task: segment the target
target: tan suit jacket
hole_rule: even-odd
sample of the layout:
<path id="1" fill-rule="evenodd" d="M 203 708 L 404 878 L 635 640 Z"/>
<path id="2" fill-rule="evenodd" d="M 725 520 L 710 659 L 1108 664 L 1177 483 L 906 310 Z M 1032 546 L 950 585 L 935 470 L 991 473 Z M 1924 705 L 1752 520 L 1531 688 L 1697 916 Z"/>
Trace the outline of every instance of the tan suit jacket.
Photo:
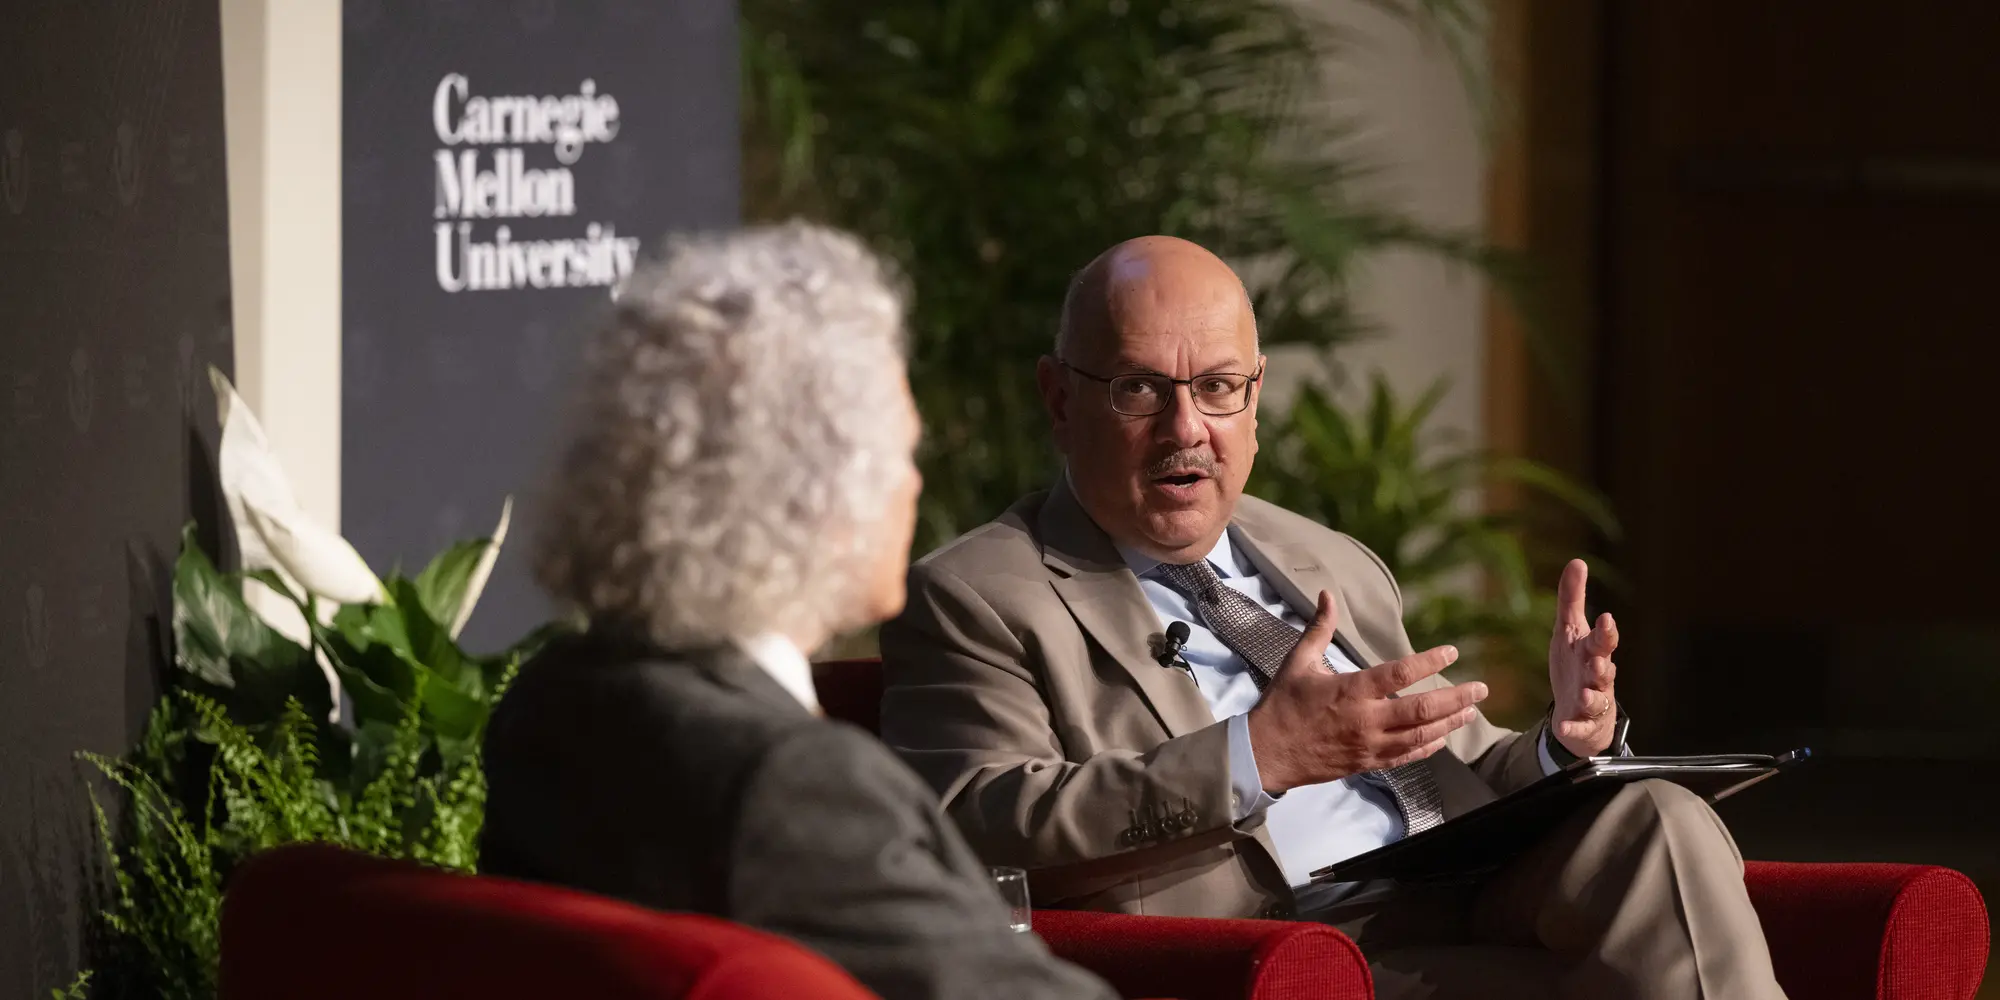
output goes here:
<path id="1" fill-rule="evenodd" d="M 1187 674 L 1160 666 L 1153 653 L 1162 626 L 1121 556 L 1064 485 L 1019 500 L 1006 514 L 931 554 L 911 568 L 907 611 L 881 630 L 886 679 L 881 734 L 938 792 L 948 813 L 984 861 L 1029 868 L 1036 904 L 1154 914 L 1230 917 L 1291 915 L 1294 903 L 1259 813 L 1236 823 L 1225 730 Z M 1378 558 L 1353 539 L 1265 502 L 1244 497 L 1231 524 L 1248 558 L 1302 616 L 1310 617 L 1322 588 L 1334 594 L 1340 619 L 1335 641 L 1359 664 L 1371 665 L 1411 654 L 1398 587 Z M 1539 778 L 1538 729 L 1522 735 L 1480 719 L 1452 734 L 1446 751 L 1429 758 L 1449 818 Z M 1449 683 L 1435 676 L 1410 687 L 1406 694 Z"/>

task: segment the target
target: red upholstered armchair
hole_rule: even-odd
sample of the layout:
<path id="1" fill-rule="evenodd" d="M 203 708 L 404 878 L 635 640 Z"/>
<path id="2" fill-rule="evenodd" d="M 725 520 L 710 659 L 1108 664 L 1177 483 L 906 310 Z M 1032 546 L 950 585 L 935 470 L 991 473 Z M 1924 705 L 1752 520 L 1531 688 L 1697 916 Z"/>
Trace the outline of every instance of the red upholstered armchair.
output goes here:
<path id="1" fill-rule="evenodd" d="M 874 996 L 831 962 L 787 940 L 711 917 L 660 912 L 581 892 L 496 877 L 469 876 L 363 855 L 324 845 L 293 845 L 253 857 L 231 879 L 222 914 L 221 1000 L 433 1000 L 444 997 L 519 1000 L 571 997 L 614 1000 L 870 1000 Z M 1056 951 L 1104 975 L 1126 996 L 1190 999 L 1369 997 L 1368 972 L 1351 942 L 1325 926 L 1247 921 L 1205 921 L 1079 913 L 1037 914 L 1037 929 Z"/>
<path id="2" fill-rule="evenodd" d="M 496 878 L 462 876 L 409 863 L 384 860 L 323 845 L 295 845 L 254 857 L 232 876 L 222 910 L 221 1000 L 414 1000 L 418 998 L 477 997 L 487 1000 L 569 997 L 633 1000 L 788 1000 L 800 997 L 870 1000 L 872 995 L 831 962 L 780 938 L 706 916 L 662 913 L 583 893 Z"/>
<path id="3" fill-rule="evenodd" d="M 831 963 L 782 939 L 709 917 L 663 913 L 583 893 L 499 878 L 463 876 L 310 844 L 269 851 L 234 873 L 222 914 L 221 1000 L 348 1000 L 413 1000 L 463 995 L 495 1000 L 585 996 L 600 1000 L 774 1000 L 797 997 L 863 1000 L 871 995 Z M 1745 875 L 1790 1000 L 1972 1000 L 1990 946 L 1986 910 L 1968 879 L 1942 867 L 1882 864 L 1814 865 L 1752 862 Z M 1172 997 L 1191 1000 L 1370 1000 L 1372 987 L 1364 958 L 1353 942 L 1329 928 L 1309 923 L 1152 917 L 1042 910 L 1034 915 L 1034 927 L 1056 953 L 1105 977 L 1125 997 Z M 822 701 L 829 713 L 874 728 L 879 697 L 879 665 L 871 660 L 816 665 Z"/>
<path id="4" fill-rule="evenodd" d="M 1972 1000 L 1981 980 L 1991 939 L 1987 913 L 1978 891 L 1964 874 L 1936 866 L 1888 864 L 1809 864 L 1749 862 L 1745 880 L 1766 932 L 1778 978 L 1792 1000 Z M 1368 1000 L 1371 992 L 1358 948 L 1340 936 L 1358 969 L 1336 986 L 1323 979 L 1305 989 L 1306 973 L 1282 947 L 1279 929 L 1291 925 L 1272 921 L 1123 917 L 1113 933 L 1105 915 L 1037 911 L 1034 920 L 1058 954 L 1098 971 L 1125 992 L 1170 993 L 1174 987 L 1158 977 L 1141 978 L 1151 961 L 1223 939 L 1269 948 L 1271 954 L 1253 966 L 1256 978 L 1243 981 L 1236 996 L 1263 998 L 1304 997 Z M 814 664 L 816 688 L 827 714 L 879 732 L 880 662 L 872 658 Z"/>

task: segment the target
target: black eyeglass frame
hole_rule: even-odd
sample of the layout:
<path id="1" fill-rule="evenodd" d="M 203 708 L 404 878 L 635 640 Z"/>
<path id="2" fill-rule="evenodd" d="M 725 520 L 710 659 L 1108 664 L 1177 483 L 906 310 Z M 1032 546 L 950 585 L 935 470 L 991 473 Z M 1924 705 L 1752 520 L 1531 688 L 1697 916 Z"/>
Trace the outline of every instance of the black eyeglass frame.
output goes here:
<path id="1" fill-rule="evenodd" d="M 1231 416 L 1247 411 L 1251 404 L 1254 388 L 1260 381 L 1266 366 L 1260 364 L 1254 374 L 1247 375 L 1239 372 L 1205 372 L 1187 379 L 1179 379 L 1157 372 L 1133 372 L 1107 377 L 1080 368 L 1056 356 L 1055 362 L 1070 371 L 1106 385 L 1108 401 L 1114 411 L 1122 415 L 1140 417 L 1155 416 L 1168 410 L 1168 404 L 1164 401 L 1160 408 L 1149 413 L 1131 413 L 1118 409 L 1115 387 L 1119 381 L 1127 379 L 1164 380 L 1176 388 L 1186 386 L 1197 411 L 1208 416 Z M 1218 413 L 1202 409 L 1199 394 L 1193 392 L 1193 384 L 1201 379 L 1225 376 L 1245 379 L 1241 406 L 1234 410 Z M 1165 400 L 1176 397 L 1179 393 L 1173 392 L 1161 398 Z"/>

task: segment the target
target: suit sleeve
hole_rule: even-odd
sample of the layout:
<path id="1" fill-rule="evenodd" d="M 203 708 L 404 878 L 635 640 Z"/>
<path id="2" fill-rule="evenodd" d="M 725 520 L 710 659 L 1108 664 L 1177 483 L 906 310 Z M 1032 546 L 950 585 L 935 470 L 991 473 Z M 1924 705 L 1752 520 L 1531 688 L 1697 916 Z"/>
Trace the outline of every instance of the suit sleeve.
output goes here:
<path id="1" fill-rule="evenodd" d="M 880 633 L 886 677 L 882 736 L 939 794 L 949 815 L 983 859 L 1037 870 L 1037 888 L 1063 898 L 1084 894 L 1157 867 L 1163 861 L 1239 838 L 1264 823 L 1263 810 L 1248 811 L 1240 822 L 1230 775 L 1228 723 L 1222 722 L 1170 739 L 1146 751 L 1106 748 L 1078 762 L 1067 758 L 1028 652 L 988 604 L 962 580 L 927 563 L 912 568 L 907 610 Z"/>
<path id="2" fill-rule="evenodd" d="M 932 795 L 875 739 L 851 728 L 829 724 L 802 729 L 767 752 L 744 791 L 730 863 L 730 910 L 740 921 L 792 938 L 834 960 L 885 1000 L 929 1000 L 933 998 L 1081 998 L 1111 1000 L 1116 994 L 1091 974 L 1052 957 L 1038 938 L 1010 930 L 1006 911 L 977 860 L 937 813 Z"/>

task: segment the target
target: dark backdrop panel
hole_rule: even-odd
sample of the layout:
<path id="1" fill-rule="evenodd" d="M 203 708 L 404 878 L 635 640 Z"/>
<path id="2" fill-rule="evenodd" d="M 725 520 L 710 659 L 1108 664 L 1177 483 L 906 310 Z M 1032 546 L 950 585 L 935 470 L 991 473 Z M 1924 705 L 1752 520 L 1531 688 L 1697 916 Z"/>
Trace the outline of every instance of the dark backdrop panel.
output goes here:
<path id="1" fill-rule="evenodd" d="M 2000 730 L 1992 719 L 2000 688 L 2000 534 L 1991 529 L 2000 483 L 1991 473 L 2000 301 L 1992 292 L 2000 209 L 2000 122 L 1990 109 L 2000 78 L 1990 41 L 2000 35 L 2000 9 L 1990 4 L 1849 0 L 1688 1 L 1605 5 L 1606 125 L 1598 441 L 1602 479 L 1628 530 L 1611 558 L 1631 583 L 1620 601 L 1620 686 L 1648 750 L 1816 750 L 1813 766 L 1723 803 L 1719 810 L 1751 859 L 1931 862 L 1961 868 L 1993 899 L 2000 895 Z M 1986 997 L 2000 996 L 2000 976 L 1989 971 Z"/>
<path id="2" fill-rule="evenodd" d="M 44 998 L 73 974 L 88 908 L 80 873 L 98 857 L 76 750 L 122 753 L 133 741 L 156 693 L 170 560 L 181 524 L 195 514 L 215 524 L 208 459 L 214 420 L 204 373 L 210 363 L 229 369 L 227 221 L 219 25 L 216 4 L 183 0 L 49 3 L 10 4 L 0 39 L 0 999 Z"/>
<path id="3" fill-rule="evenodd" d="M 734 6 L 727 0 L 461 0 L 424 4 L 350 0 L 345 10 L 344 193 L 343 532 L 381 572 L 399 562 L 411 571 L 449 542 L 486 533 L 508 493 L 517 496 L 515 531 L 466 637 L 475 648 L 502 645 L 544 620 L 548 612 L 525 571 L 535 492 L 546 466 L 589 314 L 605 306 L 618 254 L 652 248 L 667 230 L 730 224 L 737 218 L 737 80 Z M 563 102 L 594 104 L 601 118 L 607 95 L 617 103 L 615 136 L 602 127 L 569 158 L 530 108 L 525 134 L 513 135 L 518 116 L 501 119 L 501 142 L 447 142 L 436 119 L 442 85 L 446 133 L 461 139 L 480 129 L 477 100 L 521 111 L 521 96 L 562 115 Z M 485 272 L 463 249 L 473 244 L 512 261 Z M 463 90 L 445 83 L 454 73 L 465 78 Z"/>

